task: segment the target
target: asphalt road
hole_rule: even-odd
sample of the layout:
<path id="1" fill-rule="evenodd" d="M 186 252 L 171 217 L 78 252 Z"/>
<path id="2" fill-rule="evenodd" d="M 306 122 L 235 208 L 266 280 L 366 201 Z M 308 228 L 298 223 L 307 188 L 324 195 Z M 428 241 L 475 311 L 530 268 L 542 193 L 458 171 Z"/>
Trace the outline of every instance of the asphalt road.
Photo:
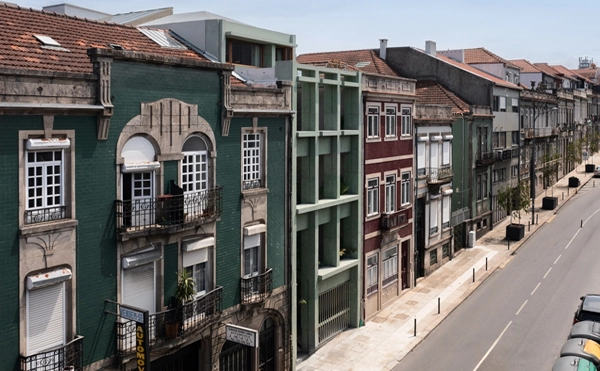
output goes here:
<path id="1" fill-rule="evenodd" d="M 551 370 L 568 335 L 580 296 L 591 292 L 600 293 L 600 181 L 596 180 L 597 187 L 590 181 L 545 225 L 540 228 L 517 252 L 508 262 L 495 272 L 424 340 L 395 367 L 395 371 L 411 371 L 415 370 L 488 371 Z"/>

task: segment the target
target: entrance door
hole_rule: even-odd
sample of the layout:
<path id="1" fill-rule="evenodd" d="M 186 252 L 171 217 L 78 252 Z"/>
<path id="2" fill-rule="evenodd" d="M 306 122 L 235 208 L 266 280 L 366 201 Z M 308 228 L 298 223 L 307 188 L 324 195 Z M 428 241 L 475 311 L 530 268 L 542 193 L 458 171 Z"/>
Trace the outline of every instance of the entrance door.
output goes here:
<path id="1" fill-rule="evenodd" d="M 402 290 L 409 288 L 409 252 L 410 240 L 402 241 L 401 250 L 401 272 Z"/>
<path id="2" fill-rule="evenodd" d="M 425 199 L 422 197 L 417 199 L 416 210 L 416 225 L 415 230 L 416 234 L 415 239 L 416 246 L 415 253 L 415 285 L 416 283 L 416 279 L 424 276 L 425 240 Z"/>
<path id="3" fill-rule="evenodd" d="M 267 318 L 263 324 L 260 331 L 259 338 L 259 371 L 275 371 L 276 369 L 275 365 L 276 361 L 275 356 L 275 326 L 273 321 L 271 318 Z"/>
<path id="4" fill-rule="evenodd" d="M 222 349 L 220 356 L 220 371 L 251 371 L 251 360 L 252 358 L 250 352 L 251 348 L 247 346 L 229 341 L 226 341 Z"/>

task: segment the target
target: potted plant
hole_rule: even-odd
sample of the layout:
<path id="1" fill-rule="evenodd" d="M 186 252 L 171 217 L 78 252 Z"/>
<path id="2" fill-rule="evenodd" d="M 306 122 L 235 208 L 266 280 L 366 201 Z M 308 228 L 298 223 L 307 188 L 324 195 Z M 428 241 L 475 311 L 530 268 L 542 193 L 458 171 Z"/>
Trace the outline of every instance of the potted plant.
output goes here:
<path id="1" fill-rule="evenodd" d="M 547 154 L 543 156 L 542 160 L 543 164 L 542 169 L 545 191 L 545 196 L 542 200 L 542 209 L 548 210 L 552 210 L 556 208 L 558 204 L 558 197 L 553 197 L 553 188 L 552 184 L 555 183 L 555 178 L 558 172 L 558 162 L 561 157 L 557 152 L 553 154 Z M 552 195 L 548 196 L 548 188 L 549 184 L 551 189 L 551 194 Z"/>
<path id="2" fill-rule="evenodd" d="M 178 334 L 180 325 L 182 318 L 182 308 L 184 304 L 193 300 L 196 293 L 194 281 L 192 275 L 185 269 L 180 272 L 176 273 L 178 278 L 178 282 L 173 299 L 174 299 L 175 310 L 172 312 L 173 314 L 172 318 L 165 325 L 165 334 L 167 338 L 176 338 Z"/>
<path id="3" fill-rule="evenodd" d="M 518 241 L 524 237 L 525 226 L 520 223 L 522 210 L 526 212 L 530 205 L 530 201 L 527 187 L 525 182 L 520 182 L 514 187 L 507 187 L 499 190 L 497 197 L 498 205 L 505 210 L 510 217 L 510 224 L 506 226 L 506 238 L 512 240 Z M 513 218 L 518 218 L 518 223 L 513 223 Z"/>

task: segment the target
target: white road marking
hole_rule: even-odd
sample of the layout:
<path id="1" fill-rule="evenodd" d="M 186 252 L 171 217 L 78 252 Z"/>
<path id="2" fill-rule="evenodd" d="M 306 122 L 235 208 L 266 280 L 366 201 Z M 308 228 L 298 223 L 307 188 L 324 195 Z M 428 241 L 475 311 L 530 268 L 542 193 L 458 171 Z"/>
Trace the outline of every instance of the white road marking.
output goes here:
<path id="1" fill-rule="evenodd" d="M 512 321 L 510 321 L 496 340 L 477 365 L 474 369 L 473 371 L 477 371 L 480 366 L 491 352 L 497 344 L 508 328 L 512 323 Z"/>
<path id="2" fill-rule="evenodd" d="M 527 304 L 528 300 L 526 300 L 519 309 L 516 313 L 516 315 L 519 315 L 520 312 L 526 304 Z"/>
<path id="3" fill-rule="evenodd" d="M 556 264 L 561 257 L 563 255 L 559 255 L 555 261 L 554 264 Z"/>
<path id="4" fill-rule="evenodd" d="M 533 295 L 539 286 L 540 286 L 541 282 L 539 282 L 532 292 L 531 295 Z"/>
<path id="5" fill-rule="evenodd" d="M 551 266 L 543 277 L 545 279 L 550 272 L 552 268 Z"/>

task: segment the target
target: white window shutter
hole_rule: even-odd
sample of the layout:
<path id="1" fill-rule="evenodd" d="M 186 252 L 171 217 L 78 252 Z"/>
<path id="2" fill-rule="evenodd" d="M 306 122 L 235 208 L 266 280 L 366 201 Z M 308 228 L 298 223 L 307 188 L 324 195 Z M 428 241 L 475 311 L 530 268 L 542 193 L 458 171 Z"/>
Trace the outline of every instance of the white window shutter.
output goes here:
<path id="1" fill-rule="evenodd" d="M 442 207 L 442 223 L 446 223 L 449 222 L 450 218 L 450 204 L 451 196 L 444 196 L 442 202 L 443 202 Z"/>
<path id="2" fill-rule="evenodd" d="M 27 291 L 27 351 L 28 355 L 32 355 L 54 347 L 65 345 L 65 309 L 65 282 L 58 284 L 49 286 L 38 289 Z"/>
<path id="3" fill-rule="evenodd" d="M 437 199 L 435 200 L 431 200 L 430 203 L 430 229 L 435 228 L 438 226 L 438 201 Z"/>
<path id="4" fill-rule="evenodd" d="M 156 305 L 155 278 L 155 262 L 143 265 L 133 268 L 123 270 L 122 299 L 122 304 L 130 305 L 142 309 L 148 310 L 150 314 L 154 314 Z"/>
<path id="5" fill-rule="evenodd" d="M 426 149 L 425 144 L 424 142 L 418 142 L 417 145 L 417 167 L 418 169 L 422 169 L 426 167 L 425 157 L 426 153 L 425 154 Z"/>
<path id="6" fill-rule="evenodd" d="M 445 165 L 449 165 L 450 163 L 450 142 L 448 141 L 444 141 L 443 144 L 442 164 Z"/>
<path id="7" fill-rule="evenodd" d="M 439 150 L 439 146 L 438 142 L 431 141 L 430 146 L 430 166 L 433 168 L 437 168 L 439 165 L 439 154 L 438 156 Z"/>

